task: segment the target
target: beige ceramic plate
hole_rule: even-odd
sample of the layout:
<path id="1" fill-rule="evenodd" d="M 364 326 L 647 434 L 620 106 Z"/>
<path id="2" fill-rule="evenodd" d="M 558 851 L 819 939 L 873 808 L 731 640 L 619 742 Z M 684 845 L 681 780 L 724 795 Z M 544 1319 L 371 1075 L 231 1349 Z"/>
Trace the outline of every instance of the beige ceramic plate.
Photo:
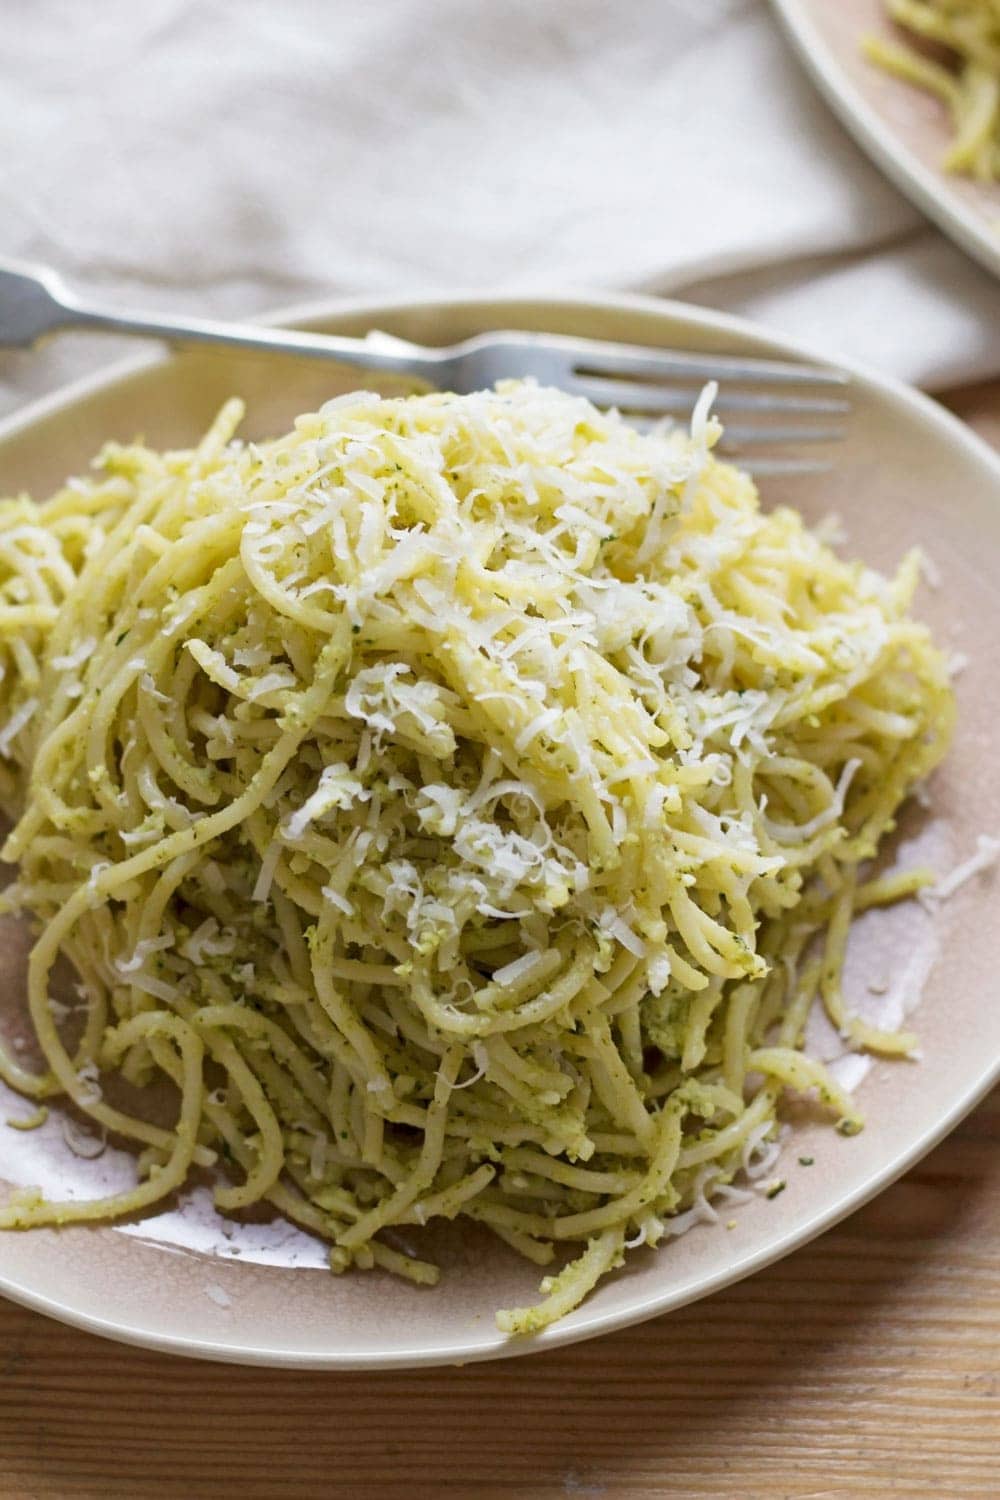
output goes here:
<path id="1" fill-rule="evenodd" d="M 661 1252 L 640 1251 L 578 1311 L 534 1341 L 506 1342 L 494 1329 L 493 1309 L 534 1297 L 539 1272 L 488 1239 L 450 1228 L 434 1240 L 446 1273 L 436 1291 L 420 1290 L 375 1272 L 335 1279 L 323 1270 L 321 1248 L 281 1225 L 243 1226 L 227 1237 L 198 1194 L 150 1223 L 0 1235 L 0 1291 L 67 1322 L 130 1342 L 222 1360 L 316 1367 L 400 1366 L 481 1359 L 566 1344 L 674 1308 L 762 1267 L 834 1223 L 918 1159 L 979 1099 L 996 1075 L 1000 1044 L 1000 932 L 995 921 L 997 882 L 985 875 L 961 890 L 934 921 L 918 907 L 865 917 L 851 949 L 851 997 L 875 1016 L 916 1005 L 924 1062 L 873 1065 L 858 1088 L 870 1127 L 849 1141 L 817 1124 L 795 1128 L 778 1169 L 789 1185 L 773 1202 L 758 1196 L 735 1212 L 736 1226 L 700 1225 Z M 934 786 L 934 812 L 908 818 L 897 855 L 904 864 L 928 854 L 945 867 L 968 855 L 983 827 L 1000 833 L 1000 765 L 994 736 L 1000 713 L 1000 683 L 991 659 L 1000 631 L 1000 462 L 965 429 L 926 398 L 859 373 L 851 381 L 856 413 L 836 470 L 824 478 L 769 484 L 764 499 L 796 503 L 814 520 L 838 511 L 854 550 L 888 568 L 913 541 L 927 544 L 942 575 L 941 588 L 926 591 L 920 605 L 944 643 L 971 657 L 959 681 L 960 729 L 953 755 Z M 87 462 L 102 439 L 143 433 L 156 444 L 189 444 L 224 397 L 238 391 L 250 400 L 250 435 L 264 435 L 348 384 L 332 367 L 221 355 L 162 359 L 88 382 L 26 412 L 0 430 L 0 491 L 24 487 L 39 495 Z M 794 356 L 802 351 L 734 321 L 670 303 L 604 298 L 596 300 L 450 302 L 312 310 L 311 325 L 355 334 L 374 327 L 426 341 L 450 340 L 491 327 L 539 328 L 632 341 Z M 0 1124 L 0 1182 L 45 1181 L 50 1190 L 98 1188 L 129 1170 L 129 1157 L 110 1149 L 97 1163 L 81 1162 L 67 1151 L 55 1121 L 48 1131 L 21 1135 Z M 17 1027 L 26 936 L 9 921 L 0 932 L 0 1027 Z M 0 1119 L 27 1106 L 0 1097 Z"/>
<path id="2" fill-rule="evenodd" d="M 940 164 L 952 136 L 947 111 L 937 99 L 865 61 L 858 46 L 862 37 L 873 33 L 899 42 L 900 34 L 886 18 L 883 0 L 772 0 L 775 10 L 818 87 L 858 141 L 904 193 L 962 247 L 996 274 L 1000 274 L 1000 185 L 985 185 L 942 172 Z"/>

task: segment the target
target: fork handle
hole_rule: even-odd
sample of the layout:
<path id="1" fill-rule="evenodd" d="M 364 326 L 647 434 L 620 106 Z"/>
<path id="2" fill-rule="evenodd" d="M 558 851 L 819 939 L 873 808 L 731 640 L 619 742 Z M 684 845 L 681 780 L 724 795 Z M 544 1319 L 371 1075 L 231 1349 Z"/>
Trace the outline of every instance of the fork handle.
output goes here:
<path id="1" fill-rule="evenodd" d="M 215 345 L 325 359 L 373 371 L 423 375 L 434 379 L 447 357 L 425 349 L 402 352 L 381 350 L 364 340 L 350 337 L 201 319 L 116 313 L 91 306 L 61 304 L 67 309 L 66 328 L 82 328 L 161 339 L 173 345 Z"/>
<path id="2" fill-rule="evenodd" d="M 450 362 L 450 351 L 400 343 L 398 348 L 380 348 L 364 339 L 202 319 L 120 313 L 78 300 L 64 285 L 60 277 L 46 268 L 11 262 L 0 263 L 0 290 L 3 316 L 0 320 L 0 345 L 27 346 L 50 334 L 71 329 L 86 329 L 161 339 L 173 345 L 214 345 L 326 359 L 372 371 L 417 375 L 434 380 Z"/>

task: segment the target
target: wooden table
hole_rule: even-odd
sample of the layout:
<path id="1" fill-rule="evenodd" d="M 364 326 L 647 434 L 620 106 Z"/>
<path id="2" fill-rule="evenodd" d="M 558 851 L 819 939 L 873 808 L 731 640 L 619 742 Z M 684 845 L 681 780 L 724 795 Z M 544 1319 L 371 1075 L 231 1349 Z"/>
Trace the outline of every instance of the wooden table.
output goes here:
<path id="1" fill-rule="evenodd" d="M 0 1300 L 0 1500 L 64 1500 L 68 1497 L 273 1500 L 335 1496 L 363 1500 L 512 1500 L 651 1500 L 669 1496 L 740 1500 L 847 1500 L 880 1497 L 1000 1497 L 1000 1093 L 995 1093 L 906 1178 L 812 1245 L 724 1293 L 618 1335 L 526 1360 L 423 1372 L 376 1375 L 301 1374 L 210 1365 L 126 1349 L 59 1325 Z M 958 393 L 951 404 L 1000 446 L 1000 384 Z"/>

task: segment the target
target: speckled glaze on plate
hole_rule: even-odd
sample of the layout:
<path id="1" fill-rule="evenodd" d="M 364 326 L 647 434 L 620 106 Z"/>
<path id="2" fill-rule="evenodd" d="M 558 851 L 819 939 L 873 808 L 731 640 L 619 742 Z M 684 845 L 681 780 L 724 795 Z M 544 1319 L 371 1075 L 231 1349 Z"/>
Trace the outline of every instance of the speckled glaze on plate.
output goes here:
<path id="1" fill-rule="evenodd" d="M 437 1290 L 418 1289 L 374 1271 L 334 1278 L 318 1267 L 317 1246 L 290 1240 L 282 1224 L 221 1233 L 197 1194 L 151 1222 L 0 1234 L 0 1292 L 55 1317 L 123 1341 L 217 1360 L 313 1368 L 398 1367 L 485 1359 L 551 1348 L 650 1317 L 712 1292 L 786 1254 L 855 1208 L 921 1157 L 983 1095 L 1000 1070 L 1000 934 L 997 878 L 988 874 L 962 888 L 934 919 L 914 905 L 865 917 L 852 940 L 848 998 L 863 1012 L 910 1009 L 923 1046 L 923 1063 L 873 1063 L 857 1088 L 869 1127 L 852 1140 L 808 1121 L 794 1127 L 778 1169 L 788 1188 L 771 1202 L 759 1195 L 732 1213 L 736 1227 L 703 1224 L 658 1252 L 640 1251 L 573 1314 L 533 1340 L 507 1341 L 495 1330 L 493 1310 L 535 1296 L 539 1272 L 501 1245 L 464 1227 L 444 1226 L 431 1237 L 445 1273 Z M 852 372 L 853 419 L 835 469 L 823 477 L 764 484 L 765 504 L 794 503 L 813 520 L 838 512 L 851 550 L 886 568 L 914 541 L 927 546 L 941 574 L 940 588 L 922 590 L 919 607 L 944 645 L 971 658 L 958 683 L 960 726 L 953 754 L 934 780 L 932 810 L 905 818 L 895 851 L 901 864 L 929 855 L 946 868 L 971 853 L 979 831 L 1000 832 L 1000 761 L 995 747 L 1000 681 L 990 661 L 1000 630 L 1000 460 L 966 428 L 923 396 L 863 372 Z M 182 445 L 196 438 L 224 397 L 239 392 L 250 404 L 249 436 L 263 436 L 354 382 L 330 365 L 217 354 L 142 358 L 35 405 L 0 427 L 0 491 L 43 494 L 87 464 L 103 440 L 144 434 L 153 444 Z M 378 328 L 427 342 L 445 342 L 493 327 L 522 327 L 685 347 L 821 358 L 737 321 L 673 303 L 604 297 L 336 304 L 297 312 L 295 321 L 350 334 Z M 28 1106 L 0 1095 L 0 1184 L 31 1180 L 36 1165 L 78 1190 L 86 1170 L 115 1173 L 129 1165 L 113 1151 L 96 1163 L 80 1163 L 54 1133 L 48 1145 L 4 1127 L 3 1118 Z M 0 1030 L 16 1031 L 21 1016 L 27 934 L 10 918 L 0 928 Z"/>
<path id="2" fill-rule="evenodd" d="M 899 42 L 900 33 L 887 18 L 882 0 L 771 0 L 787 34 L 817 86 L 862 147 L 906 195 L 946 233 L 988 269 L 1000 276 L 1000 184 L 986 185 L 942 171 L 940 164 L 951 140 L 950 120 L 942 102 L 866 61 L 860 50 L 860 40 L 869 33 Z"/>

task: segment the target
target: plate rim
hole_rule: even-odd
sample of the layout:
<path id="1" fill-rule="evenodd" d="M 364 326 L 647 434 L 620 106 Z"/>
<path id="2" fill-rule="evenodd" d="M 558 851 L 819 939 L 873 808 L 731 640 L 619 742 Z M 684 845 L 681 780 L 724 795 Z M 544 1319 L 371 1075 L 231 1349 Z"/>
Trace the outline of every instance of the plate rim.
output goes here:
<path id="1" fill-rule="evenodd" d="M 196 1359 L 258 1367 L 349 1371 L 423 1368 L 513 1358 L 569 1345 L 640 1323 L 719 1292 L 799 1249 L 877 1196 L 937 1145 L 1000 1081 L 1000 1060 L 986 1061 L 950 1106 L 879 1172 L 856 1188 L 846 1190 L 820 1210 L 703 1281 L 646 1296 L 628 1308 L 579 1317 L 571 1324 L 556 1324 L 535 1337 L 502 1340 L 495 1330 L 462 1346 L 363 1353 L 264 1348 L 212 1338 L 165 1334 L 85 1312 L 7 1276 L 0 1265 L 0 1296 L 63 1323 L 123 1344 Z M 776 353 L 843 369 L 861 389 L 867 387 L 936 430 L 1000 485 L 1000 455 L 956 416 L 923 392 L 854 360 L 828 357 L 811 346 L 754 322 L 678 300 L 603 291 L 551 295 L 529 290 L 452 296 L 430 293 L 384 297 L 326 297 L 286 307 L 258 320 L 273 324 L 317 325 L 364 316 L 375 327 L 404 313 L 493 309 L 500 315 L 505 307 L 561 308 L 582 313 L 632 311 L 657 320 L 685 323 L 772 347 Z M 0 444 L 91 395 L 128 383 L 144 371 L 170 359 L 170 353 L 153 351 L 116 361 L 19 408 L 0 421 Z"/>
<path id="2" fill-rule="evenodd" d="M 802 0 L 769 0 L 784 35 L 819 92 L 854 139 L 901 192 L 961 248 L 987 270 L 1000 278 L 1000 235 L 995 240 L 979 217 L 953 192 L 947 175 L 926 166 L 896 133 L 889 128 L 856 87 L 822 37 Z M 996 216 L 1000 225 L 1000 205 Z"/>

